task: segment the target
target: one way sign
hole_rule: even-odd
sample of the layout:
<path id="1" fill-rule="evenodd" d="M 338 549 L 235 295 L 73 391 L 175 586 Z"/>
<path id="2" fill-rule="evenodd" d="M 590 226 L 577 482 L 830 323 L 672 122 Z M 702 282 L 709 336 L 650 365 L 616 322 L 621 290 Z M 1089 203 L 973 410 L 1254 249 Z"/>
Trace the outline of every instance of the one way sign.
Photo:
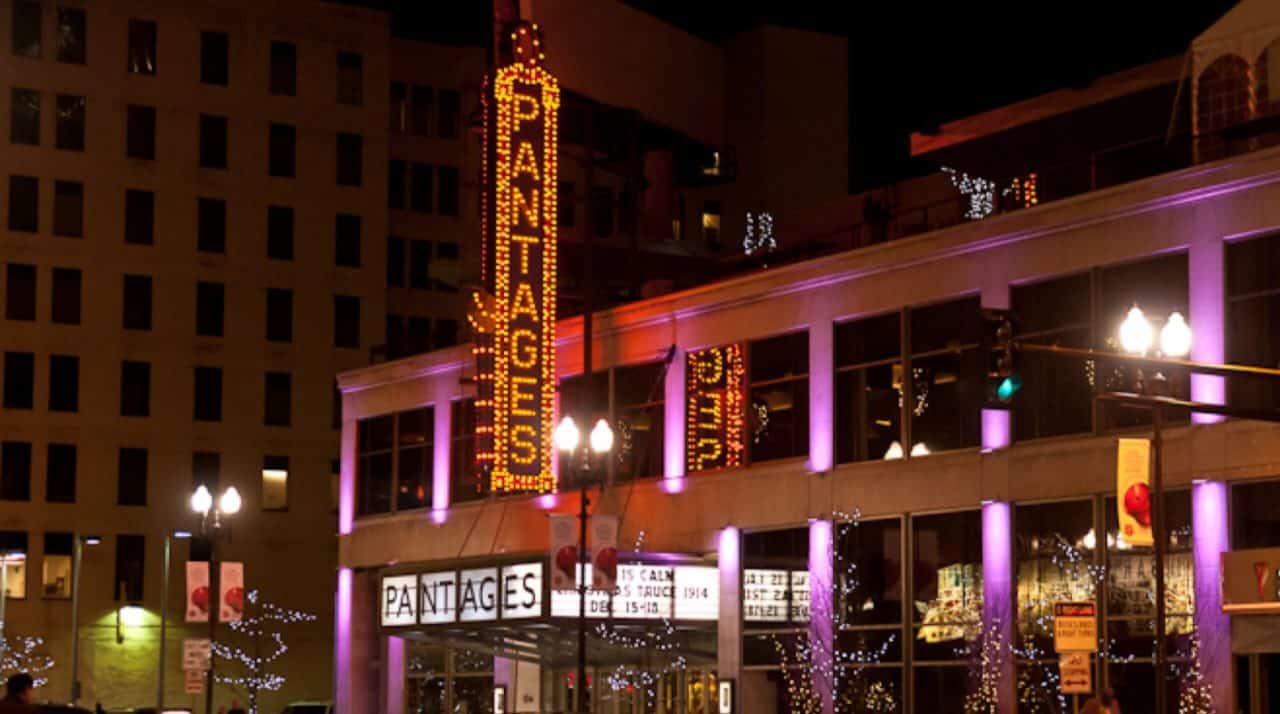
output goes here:
<path id="1" fill-rule="evenodd" d="M 1083 652 L 1073 652 L 1060 655 L 1060 686 L 1063 694 L 1091 694 L 1093 690 L 1092 675 L 1089 653 Z"/>

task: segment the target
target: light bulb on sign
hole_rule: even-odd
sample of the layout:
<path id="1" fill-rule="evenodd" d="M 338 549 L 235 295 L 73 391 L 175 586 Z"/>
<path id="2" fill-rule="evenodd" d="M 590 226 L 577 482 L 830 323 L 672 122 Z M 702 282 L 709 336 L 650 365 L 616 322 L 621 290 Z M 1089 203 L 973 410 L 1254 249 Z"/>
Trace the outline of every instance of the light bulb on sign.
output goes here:
<path id="1" fill-rule="evenodd" d="M 191 498 L 191 506 L 193 511 L 203 515 L 207 514 L 212 507 L 213 503 L 212 495 L 205 485 L 200 485 L 193 494 Z"/>
<path id="2" fill-rule="evenodd" d="M 236 514 L 241 508 L 242 504 L 242 500 L 240 495 L 235 487 L 229 487 L 220 498 L 219 507 L 220 512 L 230 515 Z"/>
<path id="3" fill-rule="evenodd" d="M 589 435 L 590 445 L 593 451 L 597 453 L 605 453 L 612 449 L 614 438 L 614 433 L 604 418 L 598 420 L 596 424 Z"/>
<path id="4" fill-rule="evenodd" d="M 1179 312 L 1175 311 L 1169 317 L 1161 331 L 1161 350 L 1166 356 L 1178 358 L 1182 358 L 1189 354 L 1192 340 L 1191 330 L 1185 319 Z"/>
<path id="5" fill-rule="evenodd" d="M 1150 349 L 1153 338 L 1153 330 L 1151 325 L 1147 320 L 1139 307 L 1135 305 L 1129 311 L 1124 321 L 1120 327 L 1119 335 L 1121 347 L 1130 354 L 1144 354 Z"/>

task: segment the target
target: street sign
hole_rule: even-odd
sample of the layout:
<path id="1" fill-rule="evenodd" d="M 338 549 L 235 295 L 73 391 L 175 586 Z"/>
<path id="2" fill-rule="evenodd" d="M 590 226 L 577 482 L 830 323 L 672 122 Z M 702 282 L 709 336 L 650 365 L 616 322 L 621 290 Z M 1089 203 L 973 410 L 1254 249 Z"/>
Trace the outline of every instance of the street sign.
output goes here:
<path id="1" fill-rule="evenodd" d="M 210 668 L 211 658 L 211 641 L 206 638 L 186 638 L 183 644 L 183 670 L 203 672 Z"/>
<path id="2" fill-rule="evenodd" d="M 197 695 L 203 693 L 205 680 L 205 671 L 187 669 L 185 672 L 185 693 L 189 695 Z"/>
<path id="3" fill-rule="evenodd" d="M 1054 602 L 1054 639 L 1055 651 L 1059 653 L 1078 652 L 1095 652 L 1097 648 L 1097 632 L 1096 607 L 1094 602 Z"/>
<path id="4" fill-rule="evenodd" d="M 1063 653 L 1060 658 L 1060 685 L 1062 694 L 1089 694 L 1093 692 L 1092 673 L 1089 654 L 1084 652 Z"/>

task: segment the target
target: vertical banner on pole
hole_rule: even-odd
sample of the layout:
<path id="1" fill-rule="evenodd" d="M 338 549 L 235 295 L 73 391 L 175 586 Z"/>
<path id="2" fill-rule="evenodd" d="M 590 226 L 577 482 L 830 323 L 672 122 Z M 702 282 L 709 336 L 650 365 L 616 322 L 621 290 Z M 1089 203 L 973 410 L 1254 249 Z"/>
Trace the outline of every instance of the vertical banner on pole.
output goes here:
<path id="1" fill-rule="evenodd" d="M 577 547 L 577 515 L 550 515 L 550 554 L 552 578 L 551 586 L 553 590 L 573 590 L 578 586 L 575 576 L 578 566 L 579 557 Z"/>
<path id="2" fill-rule="evenodd" d="M 244 583 L 244 567 L 242 562 L 222 562 L 220 566 L 220 573 L 219 622 L 233 622 L 241 620 L 243 615 L 245 598 Z"/>
<path id="3" fill-rule="evenodd" d="M 1152 534 L 1150 472 L 1151 443 L 1149 439 L 1120 438 L 1118 442 L 1117 457 L 1117 507 L 1120 536 L 1130 545 L 1152 546 L 1154 542 Z"/>
<path id="4" fill-rule="evenodd" d="M 210 615 L 211 594 L 209 590 L 209 563 L 204 561 L 189 561 L 186 565 L 186 621 L 191 623 L 208 622 Z"/>
<path id="5" fill-rule="evenodd" d="M 609 515 L 600 515 L 591 517 L 591 543 L 592 585 L 593 589 L 613 592 L 617 588 L 617 566 L 618 562 L 617 543 L 619 524 L 617 516 Z"/>

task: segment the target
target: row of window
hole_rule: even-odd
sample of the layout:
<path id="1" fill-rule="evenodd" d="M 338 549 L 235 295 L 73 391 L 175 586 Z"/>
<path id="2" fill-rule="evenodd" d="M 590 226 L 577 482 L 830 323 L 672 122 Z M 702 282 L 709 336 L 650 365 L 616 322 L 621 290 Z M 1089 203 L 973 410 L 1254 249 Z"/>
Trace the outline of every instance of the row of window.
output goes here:
<path id="1" fill-rule="evenodd" d="M 196 251 L 224 255 L 227 251 L 227 202 L 222 199 L 200 197 L 196 199 Z M 84 236 L 84 188 L 82 183 L 56 180 L 54 184 L 53 236 L 79 238 Z M 39 232 L 39 182 L 35 177 L 11 176 L 9 187 L 9 230 L 16 232 Z M 152 246 L 155 234 L 155 192 L 128 189 L 125 196 L 125 243 Z M 338 213 L 334 222 L 334 264 L 340 267 L 361 267 L 361 257 L 362 220 L 359 215 Z M 293 210 L 270 206 L 268 220 L 268 250 L 270 258 L 293 259 Z"/>
<path id="2" fill-rule="evenodd" d="M 429 86 L 411 85 L 394 80 L 390 85 L 390 129 L 395 132 L 408 133 L 420 136 L 436 136 L 443 139 L 457 139 L 460 135 L 460 93 L 449 88 L 436 90 Z"/>
<path id="3" fill-rule="evenodd" d="M 387 250 L 387 284 L 392 287 L 408 287 L 413 289 L 458 292 L 460 276 L 458 272 L 460 255 L 459 244 L 455 242 L 434 242 L 426 240 L 410 240 L 393 236 L 388 239 Z M 442 264 L 433 270 L 433 258 Z"/>
<path id="4" fill-rule="evenodd" d="M 37 268 L 33 265 L 8 263 L 5 272 L 5 320 L 32 321 L 37 320 Z M 74 325 L 81 323 L 81 273 L 79 269 L 54 267 L 52 271 L 51 323 Z M 122 329 L 146 331 L 152 329 L 153 283 L 151 276 L 125 274 L 123 278 Z M 196 302 L 194 320 L 195 335 L 207 337 L 224 337 L 225 309 L 225 287 L 222 283 L 201 281 L 196 283 Z M 267 288 L 265 299 L 265 337 L 266 341 L 287 343 L 293 340 L 294 305 L 293 290 L 285 288 Z M 336 295 L 334 299 L 334 346 L 359 349 L 359 297 Z"/>
<path id="5" fill-rule="evenodd" d="M 32 501 L 33 446 L 30 442 L 0 441 L 0 501 Z M 45 501 L 49 503 L 75 503 L 77 499 L 77 479 L 78 471 L 77 448 L 76 444 L 48 443 L 46 449 Z M 117 479 L 116 506 L 147 506 L 148 500 L 149 450 L 141 447 L 119 447 L 116 473 Z M 265 511 L 284 511 L 289 509 L 290 459 L 283 455 L 265 455 L 261 471 L 260 508 Z M 215 452 L 196 452 L 193 458 L 194 485 L 204 484 L 212 489 L 216 485 L 221 456 Z M 338 472 L 336 463 L 331 465 L 330 481 L 336 479 Z M 331 499 L 330 507 L 336 507 L 336 499 Z"/>
<path id="6" fill-rule="evenodd" d="M 388 198 L 388 207 L 392 209 L 406 209 L 423 213 L 436 213 L 443 216 L 457 216 L 459 212 L 459 169 L 452 166 L 434 166 L 429 164 L 392 159 L 389 163 Z M 433 195 L 435 199 L 433 208 Z"/>
<path id="7" fill-rule="evenodd" d="M 56 61 L 65 63 L 86 65 L 88 54 L 88 12 L 81 8 L 57 6 L 55 18 Z M 37 59 L 43 55 L 43 12 L 39 0 L 14 0 L 12 11 L 11 48 L 15 56 Z M 157 75 L 159 25 L 154 21 L 132 18 L 128 22 L 126 69 L 130 74 Z M 231 81 L 231 39 L 227 32 L 207 30 L 200 33 L 200 83 L 213 86 L 229 86 Z M 278 96 L 297 96 L 298 52 L 294 42 L 271 41 L 268 92 Z M 359 53 L 339 51 L 336 56 L 336 99 L 338 103 L 358 106 L 363 104 L 363 57 Z"/>
<path id="8" fill-rule="evenodd" d="M 74 534 L 65 532 L 44 532 L 43 537 L 43 555 L 40 565 L 40 597 L 47 599 L 72 599 L 72 581 Z M 115 576 L 111 582 L 113 600 L 141 601 L 143 592 L 143 572 L 145 553 L 145 536 L 130 534 L 115 535 Z M 35 568 L 33 558 L 6 560 L 5 565 L 5 598 L 22 600 L 28 597 L 28 573 Z M 21 531 L 0 531 L 0 546 L 7 552 L 29 553 L 28 533 Z"/>
<path id="9" fill-rule="evenodd" d="M 3 378 L 2 401 L 4 409 L 29 410 L 34 409 L 35 355 L 29 352 L 7 351 L 3 353 Z M 119 415 L 127 417 L 150 417 L 152 363 L 138 360 L 121 361 Z M 48 411 L 75 413 L 79 411 L 79 357 L 72 355 L 49 355 L 49 374 Z M 223 417 L 223 371 L 221 367 L 196 366 L 194 370 L 193 421 L 220 422 Z M 292 374 L 286 371 L 265 371 L 263 425 L 288 427 L 292 424 Z M 335 393 L 333 428 L 340 426 L 340 399 Z"/>
<path id="10" fill-rule="evenodd" d="M 448 318 L 438 318 L 434 321 L 428 317 L 388 314 L 386 318 L 385 348 L 388 360 L 427 352 L 436 349 L 442 349 L 458 344 L 459 321 Z"/>
<path id="11" fill-rule="evenodd" d="M 981 346 L 985 327 L 977 296 L 838 323 L 834 328 L 836 460 L 841 463 L 891 458 L 981 445 L 981 410 L 990 403 L 989 356 Z M 805 331 L 696 351 L 687 356 L 686 465 L 687 472 L 744 466 L 763 461 L 807 456 L 809 449 L 809 336 Z M 1110 349 L 1115 330 L 1130 306 L 1138 302 L 1154 317 L 1187 311 L 1188 267 L 1186 254 L 1171 254 L 1011 288 L 1011 299 L 1020 339 L 1047 344 Z M 560 410 L 590 424 L 598 417 L 611 417 L 620 433 L 619 462 L 610 465 L 616 479 L 660 475 L 663 462 L 663 365 L 653 363 L 560 380 Z M 1021 352 L 1016 367 L 1024 385 L 1012 403 L 1014 436 L 1021 440 L 1107 430 L 1143 424 L 1148 414 L 1118 410 L 1094 411 L 1096 388 L 1120 389 L 1123 376 L 1111 365 L 1048 358 Z M 1236 363 L 1280 367 L 1280 235 L 1275 235 L 1227 245 L 1227 359 Z M 394 477 L 386 464 L 361 463 L 362 513 L 375 513 L 414 504 L 392 499 Z M 1280 389 L 1233 379 L 1228 393 L 1231 403 L 1261 408 L 1276 404 Z M 457 460 L 450 479 L 477 480 L 472 464 Z M 1184 393 L 1189 375 L 1176 369 L 1167 376 Z M 358 449 L 366 450 L 366 425 L 377 420 L 362 421 Z"/>

